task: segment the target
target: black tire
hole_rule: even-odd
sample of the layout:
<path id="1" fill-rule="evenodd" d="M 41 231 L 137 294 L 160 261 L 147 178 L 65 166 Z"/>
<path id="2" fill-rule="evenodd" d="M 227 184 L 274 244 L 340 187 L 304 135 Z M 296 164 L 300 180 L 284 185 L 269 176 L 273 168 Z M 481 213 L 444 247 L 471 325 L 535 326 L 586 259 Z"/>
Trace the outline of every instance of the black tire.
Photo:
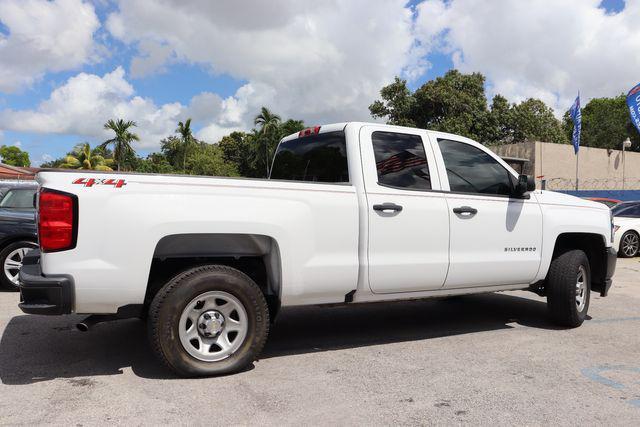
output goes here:
<path id="1" fill-rule="evenodd" d="M 33 242 L 24 240 L 26 241 L 20 241 L 14 242 L 10 244 L 3 248 L 0 252 L 0 287 L 7 290 L 15 291 L 19 290 L 18 284 L 13 282 L 7 275 L 4 268 L 6 259 L 10 254 L 18 249 L 25 248 L 32 249 L 37 247 L 37 244 Z M 14 255 L 14 261 L 17 261 L 17 257 Z M 16 273 L 20 269 L 16 269 Z"/>
<path id="2" fill-rule="evenodd" d="M 640 238 L 635 231 L 627 231 L 621 236 L 620 240 L 620 244 L 618 252 L 618 256 L 622 258 L 629 258 L 637 256 L 640 248 Z M 626 251 L 622 248 L 628 238 L 632 240 L 629 243 L 630 247 Z"/>
<path id="3" fill-rule="evenodd" d="M 255 282 L 242 272 L 230 267 L 219 265 L 205 265 L 188 270 L 173 278 L 156 294 L 149 308 L 148 327 L 150 341 L 155 353 L 164 364 L 180 376 L 189 377 L 224 375 L 234 373 L 244 369 L 257 359 L 267 339 L 269 328 L 269 313 L 264 295 Z M 221 291 L 232 295 L 243 305 L 247 315 L 247 334 L 239 348 L 225 359 L 211 362 L 199 360 L 187 352 L 179 337 L 179 328 L 180 318 L 185 307 L 198 296 L 210 291 Z"/>
<path id="4" fill-rule="evenodd" d="M 590 301 L 591 275 L 589 262 L 585 253 L 580 250 L 571 250 L 560 255 L 552 261 L 546 282 L 547 302 L 553 322 L 560 326 L 572 328 L 580 326 L 586 318 Z M 578 293 L 577 285 L 579 274 L 582 274 L 585 285 L 582 290 L 583 303 L 581 309 L 577 299 Z"/>

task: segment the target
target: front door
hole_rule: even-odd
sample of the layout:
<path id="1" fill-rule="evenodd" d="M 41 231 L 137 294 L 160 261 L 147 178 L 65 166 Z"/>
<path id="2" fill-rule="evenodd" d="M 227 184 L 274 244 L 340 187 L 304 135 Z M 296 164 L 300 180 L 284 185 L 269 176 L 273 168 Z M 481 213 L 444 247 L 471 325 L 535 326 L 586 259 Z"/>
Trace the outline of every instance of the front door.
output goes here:
<path id="1" fill-rule="evenodd" d="M 478 144 L 442 138 L 437 140 L 436 154 L 446 172 L 449 189 L 447 196 L 450 224 L 450 265 L 445 284 L 445 288 L 458 288 L 472 286 L 486 286 L 508 284 L 527 284 L 535 279 L 541 260 L 542 228 L 542 216 L 540 208 L 534 197 L 529 198 L 511 197 L 516 177 L 500 162 L 483 147 Z"/>
<path id="2" fill-rule="evenodd" d="M 368 268 L 370 289 L 375 293 L 388 293 L 418 291 L 437 289 L 443 287 L 448 265 L 449 221 L 446 201 L 443 193 L 439 192 L 440 186 L 432 148 L 425 131 L 400 128 L 393 130 L 387 127 L 365 126 L 360 131 L 360 141 L 367 202 L 368 228 Z"/>

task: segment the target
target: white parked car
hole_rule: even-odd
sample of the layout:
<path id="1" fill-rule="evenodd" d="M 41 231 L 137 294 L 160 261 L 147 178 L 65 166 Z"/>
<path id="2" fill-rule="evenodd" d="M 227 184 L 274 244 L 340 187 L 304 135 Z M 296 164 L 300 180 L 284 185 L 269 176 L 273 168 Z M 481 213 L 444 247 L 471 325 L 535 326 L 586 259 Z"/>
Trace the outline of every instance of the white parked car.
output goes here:
<path id="1" fill-rule="evenodd" d="M 581 325 L 587 314 L 592 290 L 606 297 L 616 263 L 610 211 L 605 205 L 550 191 L 535 191 L 533 178 L 518 174 L 486 147 L 464 137 L 419 129 L 364 123 L 340 123 L 307 129 L 282 139 L 274 157 L 270 180 L 69 171 L 44 171 L 37 175 L 42 188 L 38 196 L 39 250 L 27 256 L 20 274 L 22 311 L 35 314 L 94 313 L 80 327 L 86 330 L 93 321 L 147 315 L 151 343 L 160 360 L 182 376 L 198 376 L 238 372 L 258 357 L 266 340 L 271 322 L 281 307 L 324 304 L 353 304 L 523 289 L 546 296 L 552 321 L 567 328 Z"/>
<path id="2" fill-rule="evenodd" d="M 620 257 L 634 257 L 638 255 L 640 251 L 640 202 L 636 201 L 630 202 L 622 202 L 611 209 L 614 216 L 614 246 L 617 250 Z"/>

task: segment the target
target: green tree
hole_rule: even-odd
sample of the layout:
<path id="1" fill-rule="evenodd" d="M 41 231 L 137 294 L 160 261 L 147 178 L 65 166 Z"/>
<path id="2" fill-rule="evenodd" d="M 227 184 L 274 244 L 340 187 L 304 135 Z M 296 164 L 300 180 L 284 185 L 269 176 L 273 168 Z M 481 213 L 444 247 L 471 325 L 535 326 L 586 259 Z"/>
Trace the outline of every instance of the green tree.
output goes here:
<path id="1" fill-rule="evenodd" d="M 631 150 L 640 152 L 640 135 L 631 122 L 625 94 L 610 98 L 595 98 L 589 101 L 582 109 L 581 146 L 616 149 L 621 149 L 622 143 L 626 138 L 630 138 L 632 142 Z M 564 117 L 563 126 L 566 137 L 570 140 L 573 130 L 573 123 L 567 111 Z"/>
<path id="2" fill-rule="evenodd" d="M 113 145 L 114 160 L 116 161 L 117 169 L 119 172 L 127 157 L 136 153 L 131 144 L 135 141 L 139 141 L 139 137 L 134 133 L 130 131 L 130 128 L 138 126 L 134 121 L 125 121 L 122 119 L 115 120 L 111 119 L 104 124 L 104 129 L 111 130 L 115 133 L 115 137 L 104 142 L 99 146 L 106 149 L 109 145 Z"/>
<path id="3" fill-rule="evenodd" d="M 0 156 L 2 159 L 2 163 L 13 166 L 22 167 L 30 167 L 30 161 L 28 152 L 22 150 L 16 146 L 12 146 L 2 145 L 0 148 Z"/>
<path id="4" fill-rule="evenodd" d="M 182 143 L 182 150 L 183 172 L 186 173 L 186 161 L 188 154 L 189 148 L 194 144 L 195 140 L 192 133 L 191 126 L 191 118 L 189 118 L 184 122 L 180 121 L 176 130 L 176 133 L 180 134 L 180 136 Z"/>
<path id="5" fill-rule="evenodd" d="M 40 164 L 40 168 L 59 168 L 61 164 L 65 163 L 65 157 L 54 159 Z"/>
<path id="6" fill-rule="evenodd" d="M 265 176 L 269 176 L 270 156 L 270 152 L 275 140 L 279 138 L 278 130 L 281 122 L 281 117 L 278 115 L 273 113 L 267 108 L 263 106 L 260 113 L 254 119 L 254 123 L 258 128 L 256 135 L 256 141 L 259 148 L 257 159 L 263 158 L 262 159 L 266 172 Z"/>
<path id="7" fill-rule="evenodd" d="M 80 169 L 104 171 L 111 171 L 115 160 L 106 158 L 102 154 L 104 150 L 98 149 L 92 150 L 89 143 L 82 143 L 75 146 L 74 150 L 67 155 L 64 159 L 64 162 L 57 167 L 68 169 Z"/>
<path id="8" fill-rule="evenodd" d="M 280 124 L 278 128 L 279 137 L 277 143 L 283 137 L 287 136 L 294 133 L 297 133 L 305 128 L 304 124 L 302 120 L 288 119 Z"/>
<path id="9" fill-rule="evenodd" d="M 418 125 L 415 121 L 416 99 L 406 85 L 406 81 L 396 76 L 394 82 L 382 88 L 380 92 L 382 100 L 377 100 L 369 106 L 370 114 L 376 118 L 387 118 L 387 123 L 395 125 L 414 127 Z"/>
<path id="10" fill-rule="evenodd" d="M 484 88 L 485 78 L 481 73 L 463 74 L 456 70 L 450 70 L 443 76 L 427 82 L 413 93 L 406 87 L 406 81 L 397 78 L 390 85 L 383 87 L 380 93 L 382 99 L 374 101 L 369 108 L 373 117 L 386 119 L 389 124 L 420 127 L 458 134 L 489 144 L 530 140 L 542 140 L 556 142 L 567 142 L 559 121 L 554 117 L 552 112 L 542 101 L 530 99 L 520 104 L 509 104 L 504 97 L 497 95 L 493 98 L 491 106 L 488 106 Z"/>
<path id="11" fill-rule="evenodd" d="M 237 131 L 223 137 L 218 144 L 222 152 L 223 158 L 227 162 L 235 165 L 236 169 L 240 176 L 249 177 L 261 176 L 255 168 L 255 162 L 254 151 L 252 144 L 252 139 L 248 133 Z"/>
<path id="12" fill-rule="evenodd" d="M 181 139 L 178 137 L 173 135 L 168 137 L 161 140 L 161 151 L 162 155 L 166 158 L 167 162 L 172 166 L 175 171 L 182 169 L 184 172 L 183 161 L 183 145 Z"/>
<path id="13" fill-rule="evenodd" d="M 135 171 L 145 173 L 150 173 L 169 174 L 177 172 L 167 159 L 165 155 L 161 153 L 150 153 L 146 158 L 138 160 L 135 166 Z"/>
<path id="14" fill-rule="evenodd" d="M 501 142 L 520 142 L 528 140 L 534 140 L 546 142 L 561 143 L 568 143 L 569 141 L 564 132 L 560 121 L 556 119 L 551 108 L 545 105 L 543 101 L 531 98 L 519 104 L 512 105 L 509 115 L 507 128 L 511 138 Z"/>
<path id="15" fill-rule="evenodd" d="M 202 142 L 197 142 L 192 149 L 187 160 L 187 167 L 190 173 L 197 175 L 220 176 L 239 176 L 237 169 L 233 163 L 225 161 L 223 151 L 219 146 Z"/>

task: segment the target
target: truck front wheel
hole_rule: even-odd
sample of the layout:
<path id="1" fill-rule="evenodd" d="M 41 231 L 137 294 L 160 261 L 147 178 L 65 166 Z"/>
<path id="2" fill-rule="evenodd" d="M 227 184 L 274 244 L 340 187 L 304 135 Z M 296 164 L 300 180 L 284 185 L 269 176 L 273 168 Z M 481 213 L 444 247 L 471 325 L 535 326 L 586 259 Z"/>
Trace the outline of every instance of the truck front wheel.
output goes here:
<path id="1" fill-rule="evenodd" d="M 581 250 L 571 250 L 560 255 L 552 261 L 546 282 L 547 302 L 553 321 L 560 326 L 569 327 L 577 327 L 581 325 L 586 317 L 590 301 L 591 277 L 589 261 L 585 253 Z"/>
<path id="2" fill-rule="evenodd" d="M 269 314 L 265 297 L 256 283 L 243 273 L 233 268 L 219 265 L 205 265 L 185 271 L 168 282 L 155 296 L 149 308 L 149 334 L 152 347 L 162 362 L 179 375 L 187 377 L 220 375 L 238 372 L 256 360 L 266 341 L 269 327 Z"/>

